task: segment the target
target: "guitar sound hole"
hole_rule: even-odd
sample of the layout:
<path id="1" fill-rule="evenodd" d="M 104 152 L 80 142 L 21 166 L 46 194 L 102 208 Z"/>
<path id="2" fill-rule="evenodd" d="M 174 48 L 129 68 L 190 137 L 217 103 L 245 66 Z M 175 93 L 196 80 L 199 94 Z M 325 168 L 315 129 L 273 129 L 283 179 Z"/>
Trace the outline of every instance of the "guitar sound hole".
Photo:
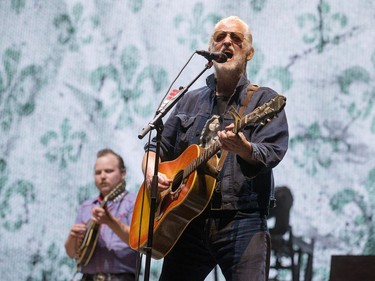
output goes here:
<path id="1" fill-rule="evenodd" d="M 174 178 L 171 186 L 171 191 L 174 192 L 179 188 L 183 180 L 183 170 L 182 170 L 178 172 Z"/>

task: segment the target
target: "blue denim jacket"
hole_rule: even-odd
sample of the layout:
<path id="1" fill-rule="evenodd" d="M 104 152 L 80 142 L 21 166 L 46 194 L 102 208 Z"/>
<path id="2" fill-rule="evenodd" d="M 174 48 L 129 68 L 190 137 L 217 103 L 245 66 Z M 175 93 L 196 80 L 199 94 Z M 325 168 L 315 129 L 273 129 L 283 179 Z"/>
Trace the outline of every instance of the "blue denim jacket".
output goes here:
<path id="1" fill-rule="evenodd" d="M 227 210 L 242 209 L 255 209 L 268 211 L 270 195 L 274 185 L 273 180 L 272 169 L 283 159 L 288 147 L 288 126 L 284 109 L 277 116 L 264 126 L 257 124 L 248 124 L 242 131 L 253 147 L 253 159 L 259 160 L 259 164 L 252 165 L 233 153 L 228 153 L 225 163 L 217 182 L 216 189 L 221 192 L 221 208 Z M 211 115 L 214 104 L 215 90 L 215 78 L 213 74 L 206 79 L 207 86 L 187 92 L 178 102 L 165 123 L 162 136 L 160 156 L 163 161 L 169 161 L 176 158 L 189 146 L 198 142 L 203 126 Z M 249 114 L 257 107 L 267 102 L 278 94 L 270 88 L 261 87 L 253 95 L 242 116 Z M 234 93 L 228 103 L 227 108 L 234 106 L 238 111 L 247 94 L 246 89 L 250 82 L 244 75 L 240 80 Z M 232 116 L 226 114 L 223 121 L 222 129 L 233 122 Z M 145 146 L 145 150 L 155 151 L 156 145 L 154 138 L 151 143 Z"/>

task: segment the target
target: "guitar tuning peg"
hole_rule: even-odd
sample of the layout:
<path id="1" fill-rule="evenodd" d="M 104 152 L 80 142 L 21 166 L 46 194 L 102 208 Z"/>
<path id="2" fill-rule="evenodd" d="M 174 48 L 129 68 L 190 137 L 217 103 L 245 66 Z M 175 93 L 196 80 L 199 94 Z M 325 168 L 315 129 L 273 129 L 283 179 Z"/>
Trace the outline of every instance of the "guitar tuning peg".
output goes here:
<path id="1" fill-rule="evenodd" d="M 260 125 L 263 126 L 266 124 L 262 121 L 261 123 L 260 121 Z"/>
<path id="2" fill-rule="evenodd" d="M 269 118 L 265 121 L 270 122 L 271 122 L 271 119 Z"/>

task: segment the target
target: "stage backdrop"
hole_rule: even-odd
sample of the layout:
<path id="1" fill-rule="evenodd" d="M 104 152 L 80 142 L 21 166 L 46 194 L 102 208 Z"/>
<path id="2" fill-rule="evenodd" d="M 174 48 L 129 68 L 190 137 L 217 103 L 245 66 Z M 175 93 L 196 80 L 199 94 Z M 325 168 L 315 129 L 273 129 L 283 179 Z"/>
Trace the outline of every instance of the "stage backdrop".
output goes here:
<path id="1" fill-rule="evenodd" d="M 246 72 L 253 83 L 273 88 L 288 98 L 286 108 L 290 129 L 290 147 L 284 160 L 275 170 L 276 185 L 289 185 L 294 195 L 291 223 L 296 235 L 315 239 L 314 280 L 328 280 L 331 255 L 375 254 L 375 93 L 375 1 L 367 0 L 358 1 L 322 0 L 303 1 L 249 0 L 193 0 L 189 1 L 145 0 L 1 0 L 0 5 L 0 274 L 2 280 L 38 281 L 47 280 L 62 281 L 71 279 L 76 265 L 65 255 L 64 242 L 74 221 L 77 207 L 83 200 L 97 193 L 93 184 L 93 167 L 96 152 L 103 147 L 113 148 L 124 156 L 128 168 L 127 179 L 128 189 L 136 193 L 142 182 L 141 163 L 144 145 L 149 137 L 140 140 L 137 135 L 149 122 L 170 85 L 195 50 L 207 48 L 210 31 L 218 20 L 229 15 L 238 15 L 250 24 L 253 31 L 255 55 Z M 207 60 L 195 55 L 173 87 L 186 86 L 203 70 Z M 160 261 L 152 260 L 152 279 L 156 281 L 160 268 Z M 192 86 L 198 87 L 204 84 L 206 74 L 212 73 L 211 69 Z"/>

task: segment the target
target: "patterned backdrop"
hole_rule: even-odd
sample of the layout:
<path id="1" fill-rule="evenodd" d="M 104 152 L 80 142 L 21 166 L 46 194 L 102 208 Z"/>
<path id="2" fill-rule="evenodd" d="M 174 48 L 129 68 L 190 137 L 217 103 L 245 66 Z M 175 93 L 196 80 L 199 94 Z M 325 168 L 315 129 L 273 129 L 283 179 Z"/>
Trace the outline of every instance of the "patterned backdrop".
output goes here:
<path id="1" fill-rule="evenodd" d="M 295 199 L 291 215 L 291 224 L 296 235 L 315 239 L 314 280 L 328 280 L 331 255 L 362 255 L 375 254 L 375 160 L 375 1 L 300 0 L 193 0 L 189 1 L 151 0 L 0 0 L 0 279 L 25 281 L 54 280 L 58 281 L 71 280 L 76 264 L 65 256 L 64 241 L 74 220 L 77 206 L 86 198 L 96 193 L 93 181 L 93 167 L 96 151 L 109 146 L 124 156 L 128 169 L 128 189 L 136 193 L 142 181 L 141 162 L 143 146 L 149 137 L 139 140 L 138 134 L 150 120 L 174 79 L 196 49 L 207 49 L 209 32 L 220 18 L 237 14 L 250 24 L 254 36 L 255 55 L 248 68 L 248 76 L 253 83 L 273 88 L 288 98 L 286 107 L 290 128 L 290 148 L 284 160 L 275 170 L 276 185 L 289 185 Z M 186 86 L 203 70 L 206 62 L 203 57 L 194 56 L 173 87 Z M 152 261 L 152 279 L 156 280 L 160 266 L 160 261 Z M 192 86 L 202 86 L 211 69 Z"/>

